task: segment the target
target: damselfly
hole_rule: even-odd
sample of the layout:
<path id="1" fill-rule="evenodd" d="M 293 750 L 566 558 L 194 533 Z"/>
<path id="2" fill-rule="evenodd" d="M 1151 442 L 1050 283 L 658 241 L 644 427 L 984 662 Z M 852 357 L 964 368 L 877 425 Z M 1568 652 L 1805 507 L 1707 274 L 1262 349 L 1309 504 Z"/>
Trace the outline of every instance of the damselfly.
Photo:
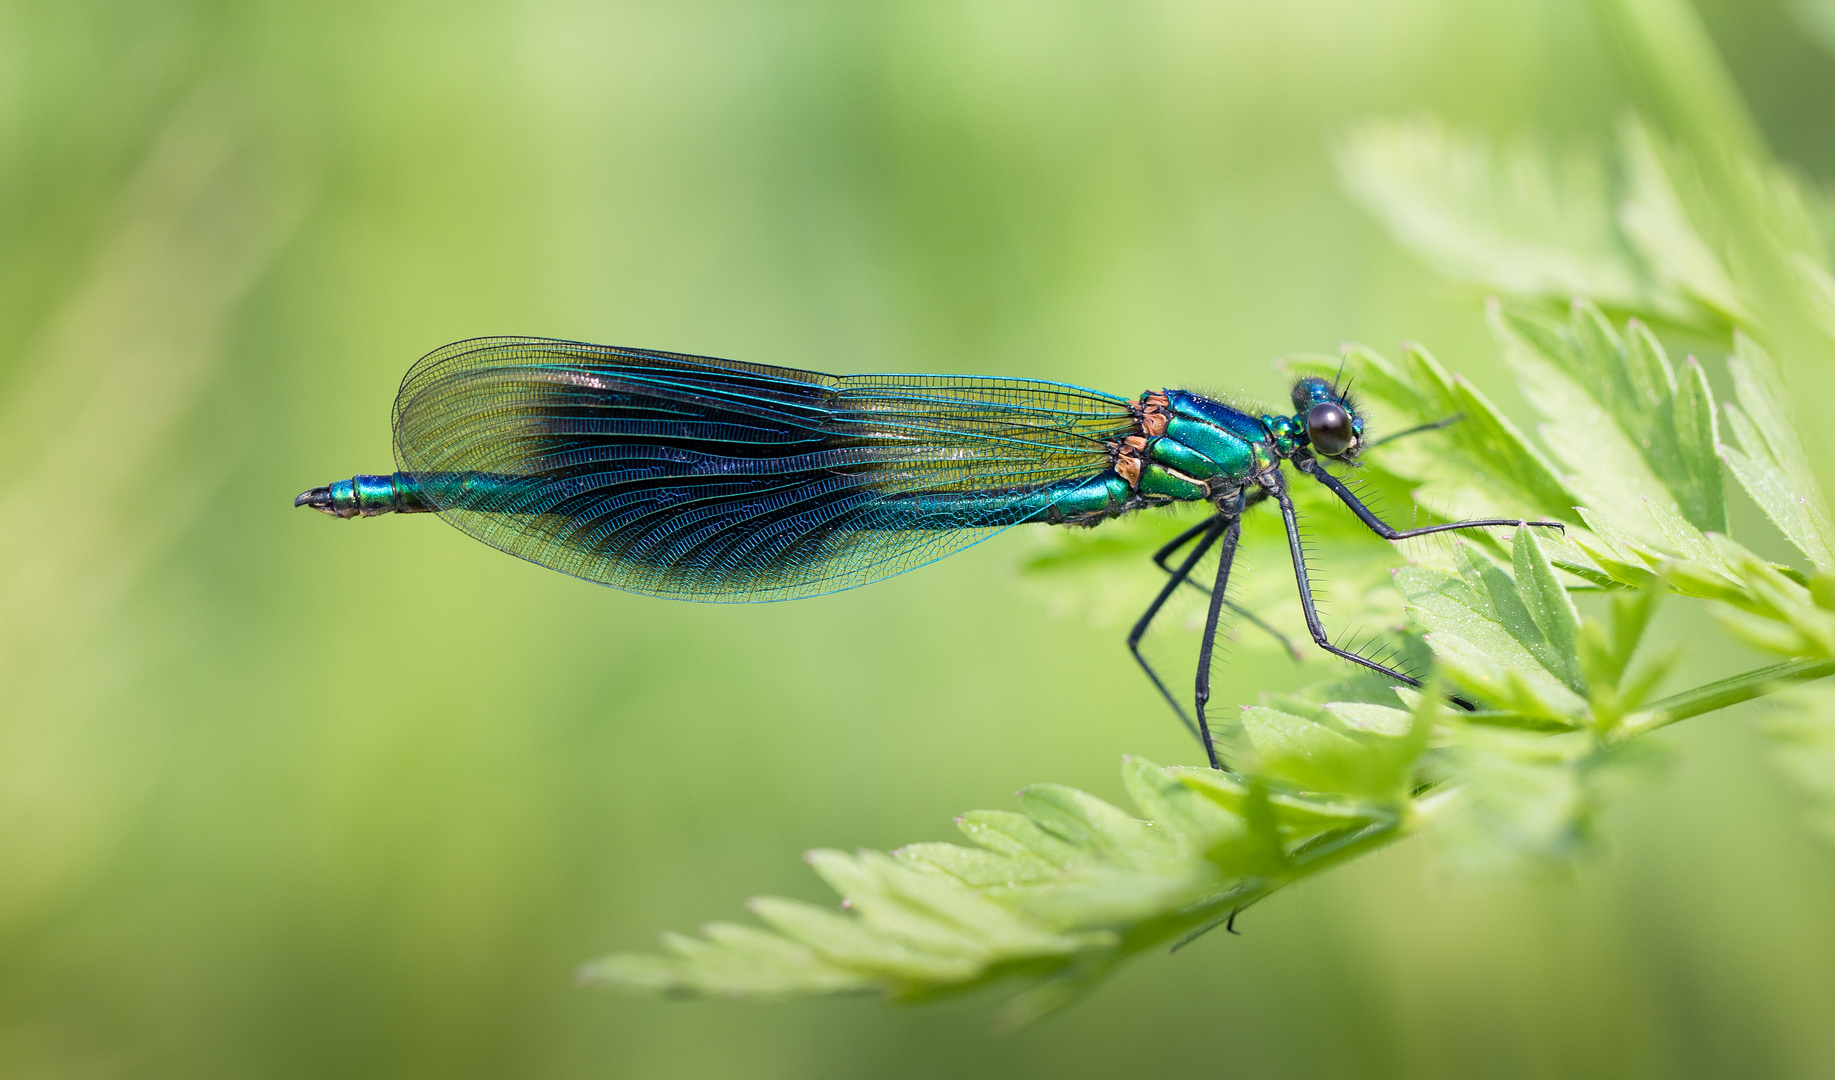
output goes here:
<path id="1" fill-rule="evenodd" d="M 1317 613 L 1282 463 L 1328 488 L 1376 534 L 1391 541 L 1449 530 L 1517 523 L 1485 518 L 1397 531 L 1378 519 L 1322 461 L 1356 466 L 1365 422 L 1346 392 L 1325 378 L 1302 378 L 1292 386 L 1292 414 L 1250 411 L 1182 389 L 1150 391 L 1134 401 L 1071 385 L 1031 380 L 909 375 L 840 376 L 695 356 L 544 339 L 499 337 L 457 342 L 422 358 L 405 377 L 392 413 L 397 472 L 355 477 L 302 493 L 294 502 L 341 518 L 430 511 L 494 547 L 563 573 L 637 593 L 706 602 L 767 602 L 844 590 L 907 572 L 1023 522 L 1086 527 L 1149 507 L 1186 502 L 1207 504 L 1213 513 L 1160 548 L 1153 560 L 1170 576 L 1129 634 L 1127 646 L 1155 686 L 1218 765 L 1207 720 L 1212 652 L 1245 510 L 1272 499 L 1283 516 L 1304 619 L 1318 647 L 1410 686 L 1414 677 L 1332 643 Z M 1214 547 L 1219 555 L 1197 662 L 1194 722 L 1139 650 L 1142 637 L 1168 600 Z"/>

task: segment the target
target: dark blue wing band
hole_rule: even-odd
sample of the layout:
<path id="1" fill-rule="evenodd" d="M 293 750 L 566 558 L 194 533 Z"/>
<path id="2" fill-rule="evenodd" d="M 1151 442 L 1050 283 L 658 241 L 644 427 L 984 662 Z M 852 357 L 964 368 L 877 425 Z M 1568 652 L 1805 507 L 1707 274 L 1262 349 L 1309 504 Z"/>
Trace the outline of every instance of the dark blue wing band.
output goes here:
<path id="1" fill-rule="evenodd" d="M 418 479 L 428 501 L 459 528 L 503 550 L 570 574 L 631 591 L 687 599 L 729 602 L 784 599 L 854 587 L 936 560 L 1011 524 L 1120 508 L 1127 489 L 1108 472 L 1106 443 L 1134 430 L 1127 400 L 1054 382 L 901 375 L 838 376 L 693 356 L 530 338 L 488 338 L 456 343 L 427 356 L 408 373 L 395 405 L 394 428 L 398 468 Z"/>

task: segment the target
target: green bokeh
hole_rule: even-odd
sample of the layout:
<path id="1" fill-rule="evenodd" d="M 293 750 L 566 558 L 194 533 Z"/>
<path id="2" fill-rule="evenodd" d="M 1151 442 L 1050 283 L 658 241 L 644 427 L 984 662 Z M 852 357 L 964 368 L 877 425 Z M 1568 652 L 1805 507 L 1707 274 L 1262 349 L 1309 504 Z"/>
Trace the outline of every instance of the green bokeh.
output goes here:
<path id="1" fill-rule="evenodd" d="M 0 5 L 0 678 L 0 1074 L 9 1077 L 811 1077 L 1172 1075 L 1469 1077 L 1818 1076 L 1835 1062 L 1835 863 L 1806 839 L 1740 713 L 1683 725 L 1673 775 L 1622 800 L 1598 856 L 1563 883 L 1451 880 L 1413 843 L 1284 894 L 1186 952 L 1139 963 L 1070 1012 L 1002 1037 L 974 1002 L 902 1010 L 859 1000 L 772 1006 L 651 1003 L 575 988 L 575 964 L 735 910 L 751 892 L 826 899 L 798 852 L 947 837 L 949 815 L 1049 779 L 1116 797 L 1120 754 L 1189 762 L 1196 754 L 1126 659 L 1118 628 L 1054 620 L 1013 575 L 1028 541 L 1012 534 L 916 574 L 852 593 L 757 608 L 676 604 L 600 590 L 504 557 L 427 518 L 335 523 L 287 505 L 301 488 L 389 465 L 388 406 L 400 375 L 421 352 L 468 335 L 529 332 L 841 371 L 931 371 L 1049 377 L 1125 394 L 1180 384 L 1280 399 L 1273 355 L 1414 338 L 1512 400 L 1494 369 L 1480 313 L 1409 262 L 1337 190 L 1330 146 L 1358 118 L 1432 113 L 1494 132 L 1603 140 L 1625 104 L 1582 2 L 1044 3 L 145 2 Z M 1823 101 L 1830 62 L 1771 6 L 1718 4 L 1706 14 L 1780 150 L 1812 170 L 1835 160 Z M 1230 702 L 1292 675 L 1258 653 L 1223 669 Z"/>

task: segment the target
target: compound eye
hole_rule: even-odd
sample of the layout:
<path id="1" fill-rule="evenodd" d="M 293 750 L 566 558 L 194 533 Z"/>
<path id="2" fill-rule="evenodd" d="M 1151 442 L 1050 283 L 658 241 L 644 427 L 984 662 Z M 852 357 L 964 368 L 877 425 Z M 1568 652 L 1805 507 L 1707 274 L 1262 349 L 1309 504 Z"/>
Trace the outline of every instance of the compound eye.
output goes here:
<path id="1" fill-rule="evenodd" d="M 1349 450 L 1355 439 L 1351 416 L 1342 406 L 1328 401 L 1313 405 L 1307 412 L 1306 419 L 1309 439 L 1316 452 L 1324 456 L 1335 457 Z"/>

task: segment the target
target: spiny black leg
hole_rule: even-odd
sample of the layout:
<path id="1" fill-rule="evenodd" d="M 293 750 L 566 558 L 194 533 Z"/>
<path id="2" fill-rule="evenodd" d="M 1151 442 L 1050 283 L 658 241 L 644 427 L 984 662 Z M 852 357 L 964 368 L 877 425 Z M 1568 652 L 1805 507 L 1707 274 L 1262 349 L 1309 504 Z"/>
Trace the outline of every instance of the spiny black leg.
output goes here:
<path id="1" fill-rule="evenodd" d="M 1167 688 L 1139 649 L 1140 642 L 1152 622 L 1166 602 L 1222 533 L 1225 527 L 1225 519 L 1219 516 L 1200 523 L 1201 529 L 1188 530 L 1178 541 L 1186 541 L 1202 532 L 1203 536 L 1172 575 L 1131 630 L 1127 640 L 1128 648 L 1154 685 L 1190 732 L 1210 749 L 1201 732 Z"/>
<path id="2" fill-rule="evenodd" d="M 1202 520 L 1168 541 L 1153 555 L 1152 559 L 1156 566 L 1169 573 L 1173 573 L 1173 568 L 1167 566 L 1166 561 L 1169 557 L 1202 533 L 1212 528 L 1217 520 L 1217 516 L 1213 515 Z"/>
<path id="3" fill-rule="evenodd" d="M 1206 706 L 1209 701 L 1212 652 L 1226 593 L 1230 571 L 1241 530 L 1241 517 L 1230 517 L 1223 533 L 1218 569 L 1200 645 L 1194 695 L 1197 725 L 1212 768 L 1218 769 L 1222 767 L 1212 741 L 1206 717 Z"/>
<path id="4" fill-rule="evenodd" d="M 1224 604 L 1229 610 L 1277 640 L 1296 663 L 1301 659 L 1299 651 L 1286 635 L 1249 610 L 1226 598 Z M 1175 573 L 1174 568 L 1167 565 L 1166 560 L 1181 547 L 1202 531 L 1209 528 L 1216 519 L 1211 518 L 1200 522 L 1167 542 L 1153 557 L 1154 564 L 1169 574 Z M 1208 596 L 1210 591 L 1188 576 L 1185 580 L 1192 588 Z"/>
<path id="5" fill-rule="evenodd" d="M 1420 681 L 1399 671 L 1338 647 L 1331 642 L 1317 613 L 1299 537 L 1295 509 L 1281 473 L 1275 471 L 1263 483 L 1279 504 L 1290 547 L 1290 553 L 1304 616 L 1313 639 L 1317 645 L 1328 652 L 1361 666 L 1417 688 L 1423 686 Z"/>
<path id="6" fill-rule="evenodd" d="M 1331 475 L 1314 459 L 1296 456 L 1292 461 L 1296 467 L 1312 476 L 1331 490 L 1365 525 L 1382 538 L 1393 541 L 1407 539 L 1433 533 L 1479 527 L 1526 525 L 1553 528 L 1564 531 L 1564 523 L 1546 520 L 1524 521 L 1517 519 L 1479 519 L 1429 526 L 1406 530 L 1396 530 L 1384 523 L 1357 498 L 1342 481 Z M 1277 497 L 1284 498 L 1283 494 L 1277 492 Z"/>

